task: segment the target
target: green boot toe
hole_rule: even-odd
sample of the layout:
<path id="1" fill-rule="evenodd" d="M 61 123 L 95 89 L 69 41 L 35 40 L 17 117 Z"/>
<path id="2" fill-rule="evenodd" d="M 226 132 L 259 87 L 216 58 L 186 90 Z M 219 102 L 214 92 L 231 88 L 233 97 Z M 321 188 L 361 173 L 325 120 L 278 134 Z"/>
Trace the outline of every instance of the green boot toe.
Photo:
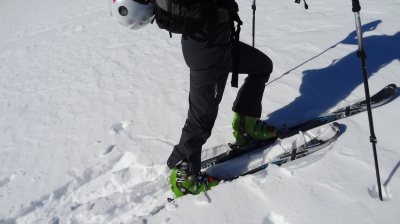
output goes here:
<path id="1" fill-rule="evenodd" d="M 219 180 L 207 175 L 206 173 L 202 172 L 196 175 L 187 176 L 185 169 L 180 168 L 182 167 L 186 167 L 185 162 L 181 164 L 184 166 L 179 166 L 172 169 L 170 175 L 170 179 L 171 189 L 175 195 L 176 199 L 187 194 L 191 194 L 196 195 L 202 192 L 208 191 L 219 183 Z"/>

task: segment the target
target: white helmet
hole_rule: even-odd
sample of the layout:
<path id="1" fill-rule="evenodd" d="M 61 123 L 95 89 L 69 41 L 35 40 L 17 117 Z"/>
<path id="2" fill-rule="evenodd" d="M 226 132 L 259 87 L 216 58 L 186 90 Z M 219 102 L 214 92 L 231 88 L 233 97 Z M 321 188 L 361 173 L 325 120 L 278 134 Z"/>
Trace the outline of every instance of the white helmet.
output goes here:
<path id="1" fill-rule="evenodd" d="M 119 23 L 133 30 L 139 29 L 145 26 L 153 20 L 154 16 L 154 8 L 153 3 L 150 3 L 146 0 L 109 0 L 110 4 L 110 10 L 111 16 L 115 18 Z"/>

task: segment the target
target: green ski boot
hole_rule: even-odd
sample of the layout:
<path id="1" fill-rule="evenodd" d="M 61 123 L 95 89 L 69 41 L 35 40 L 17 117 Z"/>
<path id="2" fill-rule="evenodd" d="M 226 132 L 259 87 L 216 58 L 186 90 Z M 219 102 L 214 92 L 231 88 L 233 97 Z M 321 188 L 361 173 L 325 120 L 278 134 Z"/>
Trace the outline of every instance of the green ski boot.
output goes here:
<path id="1" fill-rule="evenodd" d="M 187 163 L 183 161 L 183 163 L 172 169 L 170 175 L 170 180 L 171 188 L 176 198 L 178 198 L 187 194 L 191 194 L 196 195 L 202 192 L 208 191 L 214 186 L 218 185 L 219 181 L 203 172 L 196 175 L 192 175 L 188 176 L 186 172 L 187 168 Z"/>
<path id="2" fill-rule="evenodd" d="M 256 140 L 267 140 L 276 137 L 278 133 L 277 128 L 273 126 L 266 125 L 265 122 L 257 118 L 244 115 L 235 112 L 233 121 L 232 126 L 233 130 L 234 130 L 233 134 L 236 140 L 239 145 L 243 145 L 251 141 Z"/>

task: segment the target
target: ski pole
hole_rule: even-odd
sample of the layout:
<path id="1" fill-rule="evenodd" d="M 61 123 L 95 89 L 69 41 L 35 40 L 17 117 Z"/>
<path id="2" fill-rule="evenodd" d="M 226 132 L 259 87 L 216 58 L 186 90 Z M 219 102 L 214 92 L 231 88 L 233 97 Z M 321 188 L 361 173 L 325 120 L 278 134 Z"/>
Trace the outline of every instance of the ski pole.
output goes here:
<path id="1" fill-rule="evenodd" d="M 253 14 L 253 19 L 252 34 L 252 46 L 255 47 L 255 18 L 256 4 L 256 0 L 253 0 L 253 6 L 252 4 Z"/>
<path id="2" fill-rule="evenodd" d="M 358 41 L 359 49 L 357 53 L 357 57 L 359 57 L 361 61 L 362 70 L 364 83 L 365 94 L 366 96 L 367 108 L 369 123 L 371 137 L 370 135 L 370 141 L 372 144 L 374 158 L 376 175 L 377 180 L 379 197 L 381 201 L 383 201 L 382 194 L 380 178 L 378 161 L 376 147 L 377 139 L 374 132 L 373 120 L 372 116 L 371 103 L 369 91 L 368 79 L 366 67 L 366 55 L 363 44 L 363 40 L 361 26 L 360 15 L 359 11 L 362 9 L 358 0 L 352 0 L 352 11 L 354 12 L 357 32 L 357 37 Z"/>

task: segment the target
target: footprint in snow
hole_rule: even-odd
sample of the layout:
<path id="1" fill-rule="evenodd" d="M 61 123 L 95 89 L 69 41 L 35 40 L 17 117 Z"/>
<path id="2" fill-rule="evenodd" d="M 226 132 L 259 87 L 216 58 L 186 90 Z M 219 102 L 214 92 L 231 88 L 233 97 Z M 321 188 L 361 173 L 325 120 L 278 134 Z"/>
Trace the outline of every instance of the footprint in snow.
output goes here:
<path id="1" fill-rule="evenodd" d="M 122 121 L 118 123 L 112 125 L 111 128 L 110 134 L 118 135 L 132 123 L 132 121 Z M 110 153 L 112 152 L 116 145 L 117 144 L 111 144 L 104 150 L 103 148 L 99 154 L 100 157 L 105 156 Z M 103 142 L 102 141 L 98 141 L 94 144 L 97 145 Z M 113 140 L 112 142 L 114 142 Z"/>
<path id="2" fill-rule="evenodd" d="M 382 197 L 383 201 L 388 201 L 392 199 L 393 197 L 394 196 L 390 193 L 390 189 L 388 187 L 382 186 L 381 185 Z M 379 192 L 377 183 L 376 185 L 375 183 L 372 187 L 368 188 L 368 192 L 372 198 L 378 198 L 379 196 Z"/>
<path id="3" fill-rule="evenodd" d="M 15 178 L 15 175 L 12 175 L 8 177 L 4 177 L 0 179 L 0 187 L 2 187 L 6 185 Z"/>
<path id="4" fill-rule="evenodd" d="M 103 154 L 103 156 L 104 156 L 110 153 L 111 151 L 112 153 L 113 148 L 114 150 L 115 144 L 111 145 L 110 145 Z"/>
<path id="5" fill-rule="evenodd" d="M 115 125 L 112 125 L 111 129 L 111 133 L 115 134 L 116 135 L 120 134 L 120 132 L 121 132 L 129 126 L 132 122 L 133 121 L 122 121 L 122 122 L 114 124 Z"/>
<path id="6" fill-rule="evenodd" d="M 271 211 L 269 215 L 264 219 L 262 223 L 265 224 L 289 224 L 289 223 L 285 221 L 284 216 L 283 216 Z"/>

